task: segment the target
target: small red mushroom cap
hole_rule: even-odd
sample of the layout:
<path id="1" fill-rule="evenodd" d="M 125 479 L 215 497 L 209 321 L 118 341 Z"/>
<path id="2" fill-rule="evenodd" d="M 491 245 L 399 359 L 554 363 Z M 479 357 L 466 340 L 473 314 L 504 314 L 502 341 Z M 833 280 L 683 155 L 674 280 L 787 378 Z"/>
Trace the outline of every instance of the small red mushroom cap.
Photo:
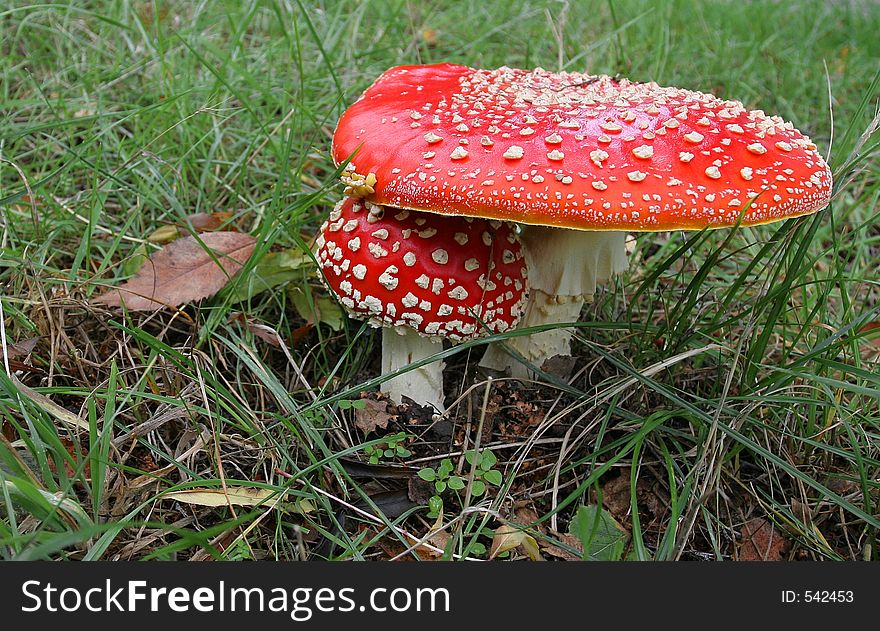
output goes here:
<path id="1" fill-rule="evenodd" d="M 349 197 L 340 202 L 323 225 L 317 241 L 316 257 L 326 282 L 351 314 L 368 319 L 374 326 L 408 326 L 427 336 L 448 338 L 457 341 L 516 327 L 527 298 L 526 269 L 515 227 L 505 222 L 435 215 L 379 206 Z"/>
<path id="2" fill-rule="evenodd" d="M 344 177 L 350 193 L 380 204 L 411 209 L 589 230 L 663 230 L 731 226 L 741 217 L 744 225 L 759 224 L 815 212 L 829 203 L 832 182 L 830 170 L 809 138 L 780 118 L 745 108 L 742 103 L 695 91 L 586 74 L 511 69 L 479 70 L 452 64 L 395 67 L 383 74 L 341 117 L 332 143 L 336 163 L 352 158 Z"/>

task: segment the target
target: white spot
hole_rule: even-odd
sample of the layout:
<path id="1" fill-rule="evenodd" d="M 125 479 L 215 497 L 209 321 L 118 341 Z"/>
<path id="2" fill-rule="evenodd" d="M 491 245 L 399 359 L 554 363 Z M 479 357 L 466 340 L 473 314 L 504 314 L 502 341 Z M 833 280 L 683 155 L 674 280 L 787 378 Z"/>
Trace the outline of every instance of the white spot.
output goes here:
<path id="1" fill-rule="evenodd" d="M 450 155 L 451 160 L 458 160 L 466 158 L 468 155 L 468 151 L 461 146 L 457 146 Z"/>
<path id="2" fill-rule="evenodd" d="M 366 276 L 367 270 L 366 266 L 362 264 L 357 264 L 352 269 L 352 273 L 356 279 L 360 280 L 364 280 L 365 276 Z"/>
<path id="3" fill-rule="evenodd" d="M 647 177 L 646 173 L 638 171 L 632 171 L 627 173 L 627 177 L 630 181 L 634 182 L 638 182 L 642 181 Z"/>
<path id="4" fill-rule="evenodd" d="M 357 252 L 361 245 L 360 238 L 356 237 L 348 241 L 347 245 L 351 252 Z"/>
<path id="5" fill-rule="evenodd" d="M 377 298 L 371 295 L 367 295 L 362 302 L 363 306 L 367 308 L 371 313 L 377 314 L 382 312 L 383 308 L 383 303 Z"/>
<path id="6" fill-rule="evenodd" d="M 601 168 L 602 162 L 608 159 L 609 155 L 606 151 L 599 149 L 590 152 L 589 156 L 591 161 Z"/>
<path id="7" fill-rule="evenodd" d="M 698 132 L 693 131 L 689 133 L 684 135 L 684 139 L 692 143 L 697 143 L 701 142 L 704 138 L 704 136 Z"/>
<path id="8" fill-rule="evenodd" d="M 743 167 L 740 171 L 740 173 L 743 179 L 747 180 L 751 180 L 753 176 L 753 169 L 750 167 Z"/>
<path id="9" fill-rule="evenodd" d="M 399 270 L 396 266 L 392 265 L 387 268 L 379 277 L 378 282 L 391 292 L 398 287 L 399 279 L 394 276 Z"/>
<path id="10" fill-rule="evenodd" d="M 451 298 L 459 300 L 466 300 L 468 296 L 468 292 L 462 286 L 458 286 L 446 293 Z"/>
<path id="11" fill-rule="evenodd" d="M 432 252 L 431 256 L 434 261 L 439 264 L 446 264 L 448 261 L 448 254 L 446 250 L 442 249 L 438 249 Z"/>
<path id="12" fill-rule="evenodd" d="M 748 151 L 754 154 L 759 155 L 766 153 L 767 149 L 760 143 L 758 142 L 750 144 L 746 147 Z"/>
<path id="13" fill-rule="evenodd" d="M 705 174 L 709 177 L 713 179 L 721 179 L 721 172 L 717 166 L 712 165 L 705 169 Z"/>
<path id="14" fill-rule="evenodd" d="M 478 259 L 474 258 L 470 258 L 465 261 L 464 264 L 466 271 L 471 272 L 479 269 L 480 265 Z"/>
<path id="15" fill-rule="evenodd" d="M 433 144 L 442 141 L 443 138 L 439 136 L 433 132 L 429 132 L 424 135 L 424 140 L 430 144 Z"/>
<path id="16" fill-rule="evenodd" d="M 417 262 L 416 255 L 411 251 L 407 251 L 403 256 L 403 261 L 408 267 L 412 267 Z"/>
<path id="17" fill-rule="evenodd" d="M 634 148 L 632 152 L 637 158 L 644 159 L 650 159 L 653 155 L 654 151 L 652 146 L 648 145 L 642 145 Z"/>
<path id="18" fill-rule="evenodd" d="M 388 251 L 377 243 L 371 242 L 368 245 L 368 249 L 372 255 L 376 258 L 382 258 L 388 255 Z"/>
<path id="19" fill-rule="evenodd" d="M 516 145 L 512 145 L 504 152 L 503 157 L 509 159 L 520 159 L 524 156 L 524 151 L 522 147 Z"/>
<path id="20" fill-rule="evenodd" d="M 684 163 L 690 162 L 694 157 L 694 154 L 687 152 L 680 152 L 679 155 L 679 160 Z"/>

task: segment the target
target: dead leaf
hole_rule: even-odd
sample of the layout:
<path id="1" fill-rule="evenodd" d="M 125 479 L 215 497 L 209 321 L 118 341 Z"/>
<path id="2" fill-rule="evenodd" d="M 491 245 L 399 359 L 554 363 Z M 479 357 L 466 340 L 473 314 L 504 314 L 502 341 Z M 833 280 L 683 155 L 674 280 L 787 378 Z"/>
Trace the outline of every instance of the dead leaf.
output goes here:
<path id="1" fill-rule="evenodd" d="M 531 560 L 535 561 L 542 560 L 539 548 L 537 543 L 533 537 L 524 531 L 510 525 L 505 524 L 496 529 L 490 551 L 489 560 L 493 559 L 504 552 L 518 548 L 522 548 L 522 550 Z"/>
<path id="2" fill-rule="evenodd" d="M 784 555 L 790 547 L 790 542 L 767 520 L 761 517 L 757 517 L 745 523 L 741 531 L 741 538 L 738 548 L 738 559 L 746 561 L 780 561 L 784 559 Z"/>
<path id="3" fill-rule="evenodd" d="M 112 306 L 119 306 L 124 302 L 128 310 L 154 310 L 167 306 L 175 307 L 186 302 L 190 302 L 211 296 L 218 292 L 245 263 L 255 248 L 256 240 L 250 235 L 232 232 L 208 232 L 198 235 L 203 244 L 191 236 L 178 239 L 153 255 L 135 276 L 118 287 L 95 298 L 92 302 Z M 213 257 L 205 249 L 205 245 L 213 251 Z"/>
<path id="4" fill-rule="evenodd" d="M 178 226 L 171 224 L 160 227 L 156 229 L 146 237 L 147 241 L 154 244 L 166 244 L 176 240 L 181 236 Z"/>
<path id="5" fill-rule="evenodd" d="M 840 495 L 846 495 L 859 489 L 859 484 L 854 481 L 840 478 L 833 478 L 826 481 L 826 486 L 832 491 Z"/>
<path id="6" fill-rule="evenodd" d="M 239 506 L 256 506 L 271 502 L 278 498 L 278 491 L 271 489 L 243 487 L 229 487 L 225 490 L 209 488 L 180 490 L 168 493 L 164 497 L 184 503 L 208 507 L 219 507 L 232 505 Z M 283 505 L 290 511 L 303 514 L 315 511 L 315 506 L 310 500 L 302 499 L 297 502 Z"/>
<path id="7" fill-rule="evenodd" d="M 405 535 L 410 544 L 414 546 L 413 550 L 420 559 L 424 561 L 430 561 L 442 558 L 451 536 L 445 530 L 437 530 L 430 533 L 426 540 L 415 539 L 410 533 Z"/>
<path id="8" fill-rule="evenodd" d="M 305 325 L 298 327 L 291 332 L 290 341 L 290 347 L 299 347 L 304 341 L 309 332 L 314 328 L 314 323 L 306 323 Z"/>
<path id="9" fill-rule="evenodd" d="M 797 520 L 806 525 L 812 524 L 812 511 L 809 505 L 801 501 L 796 498 L 792 498 L 790 502 L 791 511 Z"/>
<path id="10" fill-rule="evenodd" d="M 631 506 L 630 479 L 629 469 L 625 469 L 618 477 L 612 479 L 604 484 L 602 488 L 602 502 L 605 508 L 619 521 L 627 521 Z"/>
<path id="11" fill-rule="evenodd" d="M 858 332 L 862 337 L 860 341 L 862 354 L 864 360 L 873 362 L 880 361 L 880 321 L 873 321 L 861 327 Z"/>
<path id="12" fill-rule="evenodd" d="M 188 215 L 186 220 L 195 232 L 199 233 L 203 232 L 224 231 L 238 231 L 237 227 L 231 221 L 234 213 L 226 211 L 218 211 L 211 213 L 196 213 Z"/>
<path id="13" fill-rule="evenodd" d="M 577 552 L 573 553 L 566 549 L 548 540 L 541 540 L 541 546 L 543 551 L 549 555 L 571 561 L 581 561 L 583 558 L 583 547 L 579 539 L 574 535 L 552 532 L 553 536 L 566 546 Z"/>
<path id="14" fill-rule="evenodd" d="M 386 429 L 390 420 L 394 419 L 394 415 L 387 412 L 387 402 L 370 399 L 362 399 L 366 404 L 364 408 L 355 408 L 354 413 L 354 425 L 366 435 L 378 429 Z"/>
<path id="15" fill-rule="evenodd" d="M 46 396 L 33 390 L 20 381 L 13 373 L 9 378 L 18 391 L 55 418 L 70 426 L 77 426 L 88 432 L 90 428 L 89 422 L 54 402 Z"/>
<path id="16" fill-rule="evenodd" d="M 34 349 L 41 338 L 39 337 L 34 337 L 14 343 L 8 345 L 6 351 L 6 358 L 11 359 L 21 356 L 27 356 Z M 0 348 L 0 359 L 4 356 L 3 348 Z"/>
<path id="17" fill-rule="evenodd" d="M 531 527 L 533 524 L 537 524 L 534 527 L 543 532 L 545 531 L 545 527 L 543 523 L 537 523 L 540 518 L 537 512 L 531 506 L 527 506 L 519 506 L 514 509 L 514 516 L 516 521 L 523 526 Z"/>

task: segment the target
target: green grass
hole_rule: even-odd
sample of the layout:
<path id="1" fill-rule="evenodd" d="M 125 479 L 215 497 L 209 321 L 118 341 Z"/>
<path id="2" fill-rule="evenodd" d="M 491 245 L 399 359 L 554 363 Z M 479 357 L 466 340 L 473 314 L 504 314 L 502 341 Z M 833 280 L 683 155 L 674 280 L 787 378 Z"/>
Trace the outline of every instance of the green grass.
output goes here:
<path id="1" fill-rule="evenodd" d="M 880 341 L 868 326 L 880 321 L 879 136 L 867 133 L 880 101 L 880 10 L 871 2 L 447 2 L 266 0 L 259 2 L 0 3 L 0 286 L 6 344 L 41 337 L 13 378 L 0 370 L 0 558 L 103 559 L 293 559 L 330 550 L 338 558 L 385 559 L 408 553 L 420 537 L 449 557 L 485 556 L 493 529 L 506 522 L 526 526 L 541 544 L 576 552 L 565 534 L 579 506 L 603 500 L 629 533 L 628 559 L 735 559 L 743 525 L 755 516 L 770 520 L 789 542 L 791 559 L 874 559 L 880 518 Z M 412 457 L 388 459 L 422 469 L 450 456 L 466 479 L 478 425 L 490 424 L 480 446 L 493 451 L 505 480 L 482 497 L 450 497 L 444 502 L 445 538 L 432 533 L 427 506 L 404 497 L 399 479 L 363 477 L 351 467 L 386 430 L 366 436 L 355 426 L 351 399 L 378 386 L 378 336 L 357 321 L 306 328 L 302 311 L 331 304 L 308 264 L 287 273 L 286 282 L 271 291 L 247 291 L 253 270 L 273 252 L 302 250 L 342 192 L 328 150 L 336 118 L 379 73 L 395 64 L 440 62 L 591 71 L 709 91 L 790 119 L 829 154 L 837 184 L 833 203 L 817 215 L 755 229 L 640 235 L 630 270 L 586 309 L 577 335 L 575 377 L 538 386 L 496 382 L 486 399 L 482 384 L 456 410 L 455 427 L 443 435 L 417 414 L 390 422 L 386 433 L 409 432 Z M 231 212 L 234 224 L 258 238 L 258 248 L 244 272 L 217 296 L 177 312 L 149 316 L 93 307 L 87 300 L 130 274 L 138 256 L 157 249 L 146 237 L 197 212 Z M 205 507 L 165 497 L 176 490 L 237 487 L 268 490 L 261 505 Z M 447 361 L 454 374 L 466 374 L 486 341 L 451 348 Z M 289 343 L 289 355 L 254 334 L 253 322 L 270 327 Z"/>

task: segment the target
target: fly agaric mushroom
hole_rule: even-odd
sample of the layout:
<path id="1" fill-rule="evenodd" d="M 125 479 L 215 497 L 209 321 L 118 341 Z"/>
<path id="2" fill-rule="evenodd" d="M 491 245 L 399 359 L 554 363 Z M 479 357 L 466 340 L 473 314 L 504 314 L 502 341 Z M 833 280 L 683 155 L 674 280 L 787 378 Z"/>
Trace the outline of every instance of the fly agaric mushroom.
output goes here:
<path id="1" fill-rule="evenodd" d="M 587 74 L 514 69 L 480 70 L 451 64 L 403 66 L 387 70 L 340 118 L 332 143 L 336 163 L 352 158 L 344 175 L 349 194 L 364 197 L 378 204 L 443 214 L 498 219 L 526 224 L 522 236 L 529 275 L 530 299 L 520 326 L 576 321 L 584 301 L 591 298 L 597 284 L 625 268 L 624 231 L 693 230 L 765 223 L 812 213 L 830 202 L 831 172 L 811 140 L 782 119 L 706 93 Z M 538 367 L 552 355 L 569 354 L 569 334 L 562 329 L 509 340 L 510 345 Z M 520 364 L 498 349 L 489 348 L 481 364 L 523 374 Z"/>
<path id="2" fill-rule="evenodd" d="M 517 325 L 526 300 L 526 271 L 515 227 L 506 222 L 442 216 L 379 206 L 347 197 L 336 206 L 317 237 L 316 258 L 328 285 L 351 315 L 368 319 L 373 326 L 383 327 L 382 374 L 388 374 L 441 351 L 443 338 L 456 342 L 491 333 L 502 332 Z M 392 400 L 400 404 L 403 393 L 420 404 L 429 404 L 443 412 L 442 361 L 436 361 L 404 373 L 383 383 Z"/>

